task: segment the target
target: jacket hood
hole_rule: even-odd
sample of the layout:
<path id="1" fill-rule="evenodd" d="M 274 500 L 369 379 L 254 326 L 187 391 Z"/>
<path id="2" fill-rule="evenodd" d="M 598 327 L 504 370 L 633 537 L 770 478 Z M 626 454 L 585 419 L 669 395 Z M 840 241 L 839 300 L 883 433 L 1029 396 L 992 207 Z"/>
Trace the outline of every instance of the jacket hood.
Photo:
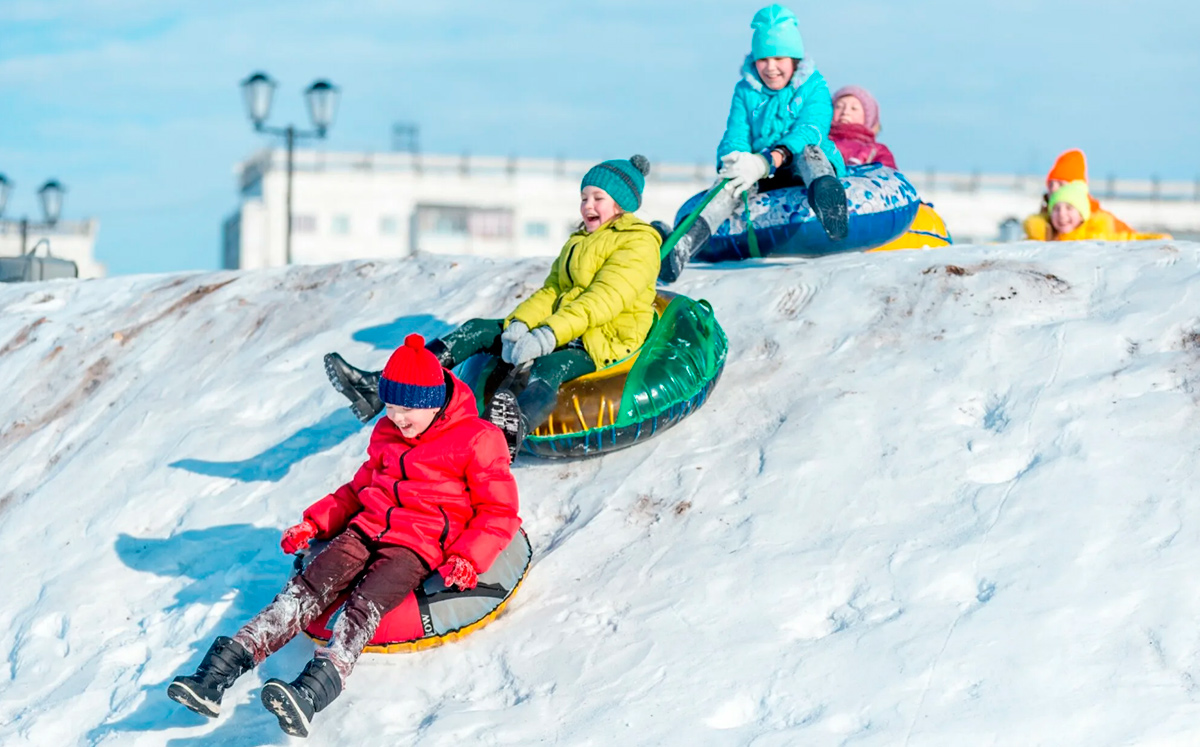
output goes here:
<path id="1" fill-rule="evenodd" d="M 789 90 L 794 94 L 812 75 L 816 70 L 815 63 L 809 58 L 799 59 L 791 79 L 786 86 L 778 91 L 772 90 L 765 86 L 758 74 L 753 54 L 748 54 L 745 59 L 741 69 L 742 80 L 748 84 L 753 90 L 764 95 L 775 95 Z"/>

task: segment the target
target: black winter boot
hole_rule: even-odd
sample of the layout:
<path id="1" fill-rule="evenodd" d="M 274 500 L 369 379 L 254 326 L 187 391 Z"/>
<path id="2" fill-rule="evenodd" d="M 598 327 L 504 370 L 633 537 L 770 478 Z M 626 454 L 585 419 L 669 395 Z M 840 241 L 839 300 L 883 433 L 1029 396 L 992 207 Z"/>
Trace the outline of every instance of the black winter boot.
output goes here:
<path id="1" fill-rule="evenodd" d="M 453 369 L 456 363 L 451 354 L 447 345 L 440 339 L 435 339 L 426 344 L 426 349 L 435 355 L 440 365 L 446 369 Z"/>
<path id="2" fill-rule="evenodd" d="M 845 239 L 848 234 L 848 210 L 845 190 L 840 180 L 835 176 L 824 175 L 817 178 L 809 185 L 807 192 L 810 205 L 830 240 L 839 241 Z"/>
<path id="3" fill-rule="evenodd" d="M 658 277 L 659 281 L 665 284 L 673 283 L 678 279 L 687 263 L 695 253 L 701 249 L 711 236 L 711 228 L 702 214 L 694 222 L 684 235 L 680 237 L 672 249 L 662 261 Z"/>
<path id="4" fill-rule="evenodd" d="M 218 717 L 223 692 L 232 685 L 237 678 L 254 667 L 253 658 L 243 647 L 231 638 L 222 636 L 215 639 L 193 675 L 176 677 L 167 688 L 167 696 L 199 714 L 212 718 Z"/>
<path id="5" fill-rule="evenodd" d="M 270 679 L 264 684 L 261 694 L 262 704 L 278 718 L 280 728 L 289 735 L 307 737 L 314 714 L 324 709 L 340 694 L 342 687 L 341 678 L 334 665 L 328 658 L 314 657 L 299 676 L 289 684 L 277 679 Z"/>
<path id="6" fill-rule="evenodd" d="M 485 410 L 484 418 L 500 428 L 503 432 L 509 447 L 510 461 L 514 461 L 521 444 L 528 432 L 528 426 L 525 418 L 517 401 L 517 396 L 508 388 L 497 390 Z"/>
<path id="7" fill-rule="evenodd" d="M 327 376 L 336 390 L 351 401 L 350 408 L 362 423 L 368 423 L 384 409 L 384 403 L 378 398 L 378 391 L 380 372 L 370 372 L 355 368 L 349 364 L 337 352 L 325 355 L 324 362 Z"/>
<path id="8" fill-rule="evenodd" d="M 672 229 L 670 225 L 665 222 L 656 220 L 650 222 L 651 227 L 655 229 L 659 234 L 664 243 L 672 233 Z"/>

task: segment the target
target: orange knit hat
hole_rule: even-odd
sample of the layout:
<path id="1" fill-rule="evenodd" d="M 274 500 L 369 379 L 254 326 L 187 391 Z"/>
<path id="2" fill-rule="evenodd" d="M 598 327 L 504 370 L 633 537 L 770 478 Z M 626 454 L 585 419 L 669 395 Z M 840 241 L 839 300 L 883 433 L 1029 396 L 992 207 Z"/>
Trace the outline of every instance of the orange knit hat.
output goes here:
<path id="1" fill-rule="evenodd" d="M 1048 184 L 1052 180 L 1060 180 L 1065 182 L 1082 181 L 1087 182 L 1087 170 L 1086 157 L 1080 149 L 1072 149 L 1064 152 L 1057 158 L 1053 167 L 1047 175 L 1046 180 Z"/>

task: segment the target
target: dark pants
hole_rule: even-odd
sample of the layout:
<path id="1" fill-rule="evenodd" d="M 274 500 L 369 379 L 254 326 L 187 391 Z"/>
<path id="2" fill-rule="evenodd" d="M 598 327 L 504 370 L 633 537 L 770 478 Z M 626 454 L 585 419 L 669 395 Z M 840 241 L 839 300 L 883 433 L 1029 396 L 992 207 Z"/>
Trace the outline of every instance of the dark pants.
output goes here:
<path id="1" fill-rule="evenodd" d="M 582 347 L 568 345 L 536 359 L 531 366 L 528 384 L 518 393 L 518 403 L 529 424 L 536 428 L 554 409 L 558 390 L 563 383 L 595 371 L 595 365 L 590 356 Z M 499 357 L 501 353 L 501 335 L 503 331 L 503 319 L 472 319 L 440 339 L 456 364 L 478 353 L 486 353 Z"/>
<path id="2" fill-rule="evenodd" d="M 318 650 L 317 655 L 331 659 L 344 682 L 365 646 L 374 634 L 383 615 L 401 603 L 429 573 L 419 556 L 407 548 L 373 543 L 356 529 L 350 528 L 338 535 L 310 561 L 304 570 L 290 581 L 275 599 L 236 633 L 233 639 L 249 651 L 257 664 L 282 647 L 316 619 L 343 592 L 350 588 L 350 593 L 336 622 L 328 645 Z"/>

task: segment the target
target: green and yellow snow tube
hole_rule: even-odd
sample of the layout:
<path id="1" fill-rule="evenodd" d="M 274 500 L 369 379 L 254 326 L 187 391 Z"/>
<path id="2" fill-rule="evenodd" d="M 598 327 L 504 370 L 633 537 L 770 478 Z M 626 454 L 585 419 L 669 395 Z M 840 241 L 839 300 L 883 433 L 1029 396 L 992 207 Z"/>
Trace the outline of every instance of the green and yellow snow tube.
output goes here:
<path id="1" fill-rule="evenodd" d="M 560 389 L 556 409 L 525 438 L 522 451 L 547 458 L 574 458 L 602 454 L 642 442 L 682 421 L 703 404 L 722 373 L 727 351 L 727 339 L 708 302 L 659 290 L 655 304 L 656 320 L 644 344 L 634 355 L 611 366 L 565 383 Z M 483 354 L 467 359 L 457 371 L 458 377 L 472 387 L 482 410 L 509 369 L 493 356 Z"/>

